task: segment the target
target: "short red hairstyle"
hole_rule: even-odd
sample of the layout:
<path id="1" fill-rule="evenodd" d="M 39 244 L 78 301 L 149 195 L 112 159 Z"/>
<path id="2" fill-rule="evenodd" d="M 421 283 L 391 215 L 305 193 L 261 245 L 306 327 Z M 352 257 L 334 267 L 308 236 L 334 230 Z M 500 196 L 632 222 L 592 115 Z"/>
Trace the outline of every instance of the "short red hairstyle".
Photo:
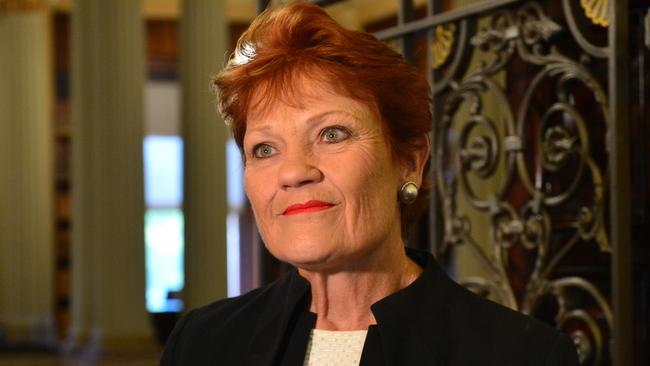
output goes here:
<path id="1" fill-rule="evenodd" d="M 231 129 L 237 145 L 242 149 L 248 112 L 260 103 L 267 108 L 274 102 L 288 98 L 298 100 L 295 87 L 297 77 L 306 75 L 324 82 L 341 94 L 372 105 L 381 117 L 386 140 L 395 158 L 403 158 L 410 152 L 421 147 L 416 142 L 431 130 L 431 91 L 426 79 L 398 53 L 368 33 L 347 30 L 342 27 L 317 5 L 299 1 L 276 9 L 268 9 L 256 18 L 238 41 L 236 49 L 225 68 L 213 80 L 220 111 Z M 423 183 L 415 203 L 402 206 L 402 236 L 406 238 L 410 227 L 426 209 L 431 188 L 431 178 L 428 173 L 430 161 L 426 162 Z"/>

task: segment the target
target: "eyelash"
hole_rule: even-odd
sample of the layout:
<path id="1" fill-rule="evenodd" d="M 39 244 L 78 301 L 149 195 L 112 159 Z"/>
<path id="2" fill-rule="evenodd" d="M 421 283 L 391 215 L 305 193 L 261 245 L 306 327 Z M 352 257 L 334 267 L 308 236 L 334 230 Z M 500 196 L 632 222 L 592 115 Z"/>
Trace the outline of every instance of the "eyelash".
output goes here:
<path id="1" fill-rule="evenodd" d="M 351 136 L 351 132 L 346 128 L 342 126 L 338 125 L 333 125 L 335 126 L 329 126 L 323 129 L 320 134 L 321 141 L 326 142 L 324 143 L 332 144 L 340 142 L 345 140 Z M 345 136 L 342 137 L 335 141 L 330 141 L 326 140 L 326 134 L 333 130 L 334 130 L 342 132 Z"/>
<path id="2" fill-rule="evenodd" d="M 256 159 L 265 159 L 269 157 L 271 156 L 261 156 L 258 152 L 261 148 L 266 147 L 272 150 L 274 149 L 272 146 L 267 143 L 261 143 L 255 145 L 252 150 L 252 156 Z"/>
<path id="3" fill-rule="evenodd" d="M 334 144 L 343 141 L 347 139 L 351 136 L 351 132 L 346 128 L 342 126 L 338 125 L 329 126 L 322 129 L 319 135 L 321 141 L 327 144 Z M 272 150 L 274 149 L 270 144 L 266 143 L 260 143 L 255 145 L 252 149 L 252 156 L 256 159 L 264 159 L 268 158 L 273 155 L 271 154 L 267 156 L 262 156 L 258 153 L 262 147 L 266 147 Z M 344 136 L 334 141 L 330 141 L 326 139 L 326 134 L 331 131 L 338 131 L 344 134 Z"/>

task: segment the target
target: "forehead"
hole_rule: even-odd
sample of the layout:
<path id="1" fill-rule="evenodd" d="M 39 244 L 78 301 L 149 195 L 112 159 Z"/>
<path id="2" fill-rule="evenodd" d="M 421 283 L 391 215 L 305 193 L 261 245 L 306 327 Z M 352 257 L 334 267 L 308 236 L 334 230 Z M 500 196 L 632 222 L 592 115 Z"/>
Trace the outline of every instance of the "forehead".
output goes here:
<path id="1" fill-rule="evenodd" d="M 320 114 L 337 114 L 345 113 L 362 120 L 377 120 L 378 114 L 374 103 L 370 103 L 348 96 L 341 87 L 335 87 L 333 83 L 318 77 L 310 77 L 302 75 L 294 78 L 291 82 L 284 85 L 260 85 L 253 93 L 247 115 L 247 129 L 264 122 L 269 122 L 286 119 L 290 117 L 307 119 Z"/>

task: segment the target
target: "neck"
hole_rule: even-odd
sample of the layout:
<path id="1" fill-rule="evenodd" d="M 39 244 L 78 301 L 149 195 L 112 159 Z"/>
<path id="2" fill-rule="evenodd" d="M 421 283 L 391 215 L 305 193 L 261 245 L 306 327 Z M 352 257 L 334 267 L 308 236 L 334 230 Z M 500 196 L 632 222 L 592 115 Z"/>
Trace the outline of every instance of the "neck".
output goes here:
<path id="1" fill-rule="evenodd" d="M 355 262 L 354 269 L 335 271 L 324 271 L 299 269 L 300 275 L 307 279 L 311 286 L 311 298 L 310 311 L 317 314 L 316 329 L 335 330 L 364 330 L 373 324 L 377 324 L 370 308 L 372 304 L 412 283 L 422 272 L 421 268 L 406 256 L 401 239 L 397 243 L 381 245 L 376 252 L 364 257 L 363 263 Z"/>

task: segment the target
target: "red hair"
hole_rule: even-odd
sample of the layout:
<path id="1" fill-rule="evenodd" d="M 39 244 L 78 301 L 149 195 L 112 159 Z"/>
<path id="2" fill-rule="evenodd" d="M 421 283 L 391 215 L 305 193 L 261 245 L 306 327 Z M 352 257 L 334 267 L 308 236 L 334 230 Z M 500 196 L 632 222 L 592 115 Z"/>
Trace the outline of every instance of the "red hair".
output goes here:
<path id="1" fill-rule="evenodd" d="M 246 130 L 247 115 L 251 108 L 260 106 L 267 109 L 276 100 L 290 98 L 297 101 L 296 84 L 297 77 L 306 75 L 324 82 L 341 94 L 372 105 L 379 113 L 386 139 L 395 158 L 403 158 L 420 146 L 416 142 L 431 130 L 431 91 L 426 79 L 400 55 L 368 33 L 344 29 L 317 5 L 299 1 L 276 9 L 268 9 L 256 18 L 238 41 L 236 49 L 225 68 L 213 80 L 221 113 L 232 131 L 235 140 L 241 151 Z M 402 234 L 405 238 L 409 228 L 426 209 L 431 188 L 431 177 L 427 174 L 430 161 L 426 162 L 423 183 L 415 203 L 402 207 Z"/>

